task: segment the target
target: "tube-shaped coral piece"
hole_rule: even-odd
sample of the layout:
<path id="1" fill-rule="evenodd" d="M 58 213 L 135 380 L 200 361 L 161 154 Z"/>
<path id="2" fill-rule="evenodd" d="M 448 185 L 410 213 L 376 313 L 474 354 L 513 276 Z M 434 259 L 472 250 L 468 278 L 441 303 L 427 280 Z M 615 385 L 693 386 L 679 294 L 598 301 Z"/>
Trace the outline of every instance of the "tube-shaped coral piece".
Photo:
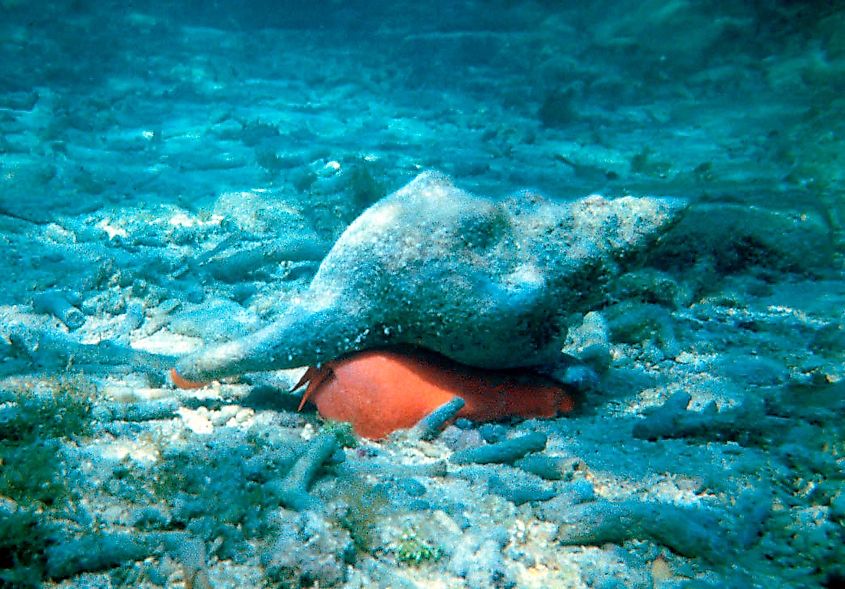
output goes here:
<path id="1" fill-rule="evenodd" d="M 409 433 L 409 437 L 413 439 L 430 440 L 436 437 L 440 432 L 446 423 L 455 418 L 456 414 L 465 406 L 465 401 L 460 397 L 454 397 L 454 398 L 435 409 L 421 420 L 417 425 L 413 427 Z"/>
<path id="2" fill-rule="evenodd" d="M 59 291 L 54 290 L 37 294 L 33 299 L 33 309 L 37 312 L 44 312 L 52 314 L 68 327 L 72 331 L 82 326 L 85 321 L 85 316 L 82 311 L 72 304 L 68 299 L 67 295 Z"/>
<path id="3" fill-rule="evenodd" d="M 726 537 L 725 531 L 719 524 L 718 514 L 705 508 L 682 507 L 658 502 L 632 500 L 617 502 L 601 500 L 573 506 L 567 513 L 558 530 L 557 538 L 563 545 L 601 545 L 607 543 L 620 543 L 634 539 L 646 539 L 667 546 L 679 554 L 691 557 L 701 557 L 710 562 L 720 562 L 726 553 L 730 552 L 733 537 Z"/>
<path id="4" fill-rule="evenodd" d="M 464 464 L 473 463 L 477 464 L 500 463 L 506 464 L 514 462 L 529 452 L 541 451 L 546 447 L 547 436 L 540 432 L 532 432 L 527 434 L 491 444 L 465 449 L 453 453 L 449 460 L 455 464 Z"/>
<path id="5" fill-rule="evenodd" d="M 140 369 L 158 372 L 175 362 L 175 357 L 169 355 L 150 353 L 108 340 L 95 344 L 81 344 L 74 340 L 67 334 L 55 329 L 37 329 L 21 323 L 14 323 L 9 325 L 0 324 L 0 336 L 6 337 L 14 347 L 21 351 L 33 361 L 41 365 L 65 364 L 72 359 L 77 366 L 85 364 L 109 366 L 126 365 Z"/>
<path id="6" fill-rule="evenodd" d="M 298 511 L 314 508 L 318 501 L 307 492 L 319 469 L 332 455 L 339 448 L 335 435 L 329 432 L 323 432 L 313 439 L 303 454 L 294 464 L 285 477 L 276 485 L 274 490 L 280 502 L 291 509 Z"/>

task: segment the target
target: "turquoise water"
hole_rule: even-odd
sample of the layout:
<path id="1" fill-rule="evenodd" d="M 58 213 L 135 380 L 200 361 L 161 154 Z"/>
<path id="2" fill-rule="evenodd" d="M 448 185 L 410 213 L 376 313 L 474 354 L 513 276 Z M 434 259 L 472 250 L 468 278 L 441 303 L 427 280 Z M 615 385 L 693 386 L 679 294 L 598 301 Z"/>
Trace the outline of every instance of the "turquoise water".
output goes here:
<path id="1" fill-rule="evenodd" d="M 602 1 L 589 3 L 529 2 L 113 2 L 0 0 L 0 426 L 0 587 L 294 587 L 840 587 L 845 577 L 842 413 L 845 285 L 842 272 L 844 205 L 845 12 L 838 2 Z M 583 362 L 586 376 L 561 376 L 560 367 L 541 367 L 581 389 L 582 406 L 573 417 L 448 428 L 436 441 L 363 442 L 315 478 L 316 508 L 289 510 L 273 486 L 323 424 L 284 395 L 301 374 L 287 371 L 252 374 L 195 391 L 176 391 L 166 374 L 179 357 L 208 345 L 246 336 L 274 322 L 303 297 L 325 254 L 360 213 L 427 171 L 443 172 L 460 189 L 493 199 L 538 193 L 563 204 L 591 195 L 682 198 L 690 208 L 671 230 L 637 252 L 623 252 L 571 299 L 592 301 L 566 320 L 571 335 L 563 350 Z M 432 467 L 456 450 L 537 431 L 549 436 L 544 455 L 568 469 L 557 480 L 514 465 Z"/>
<path id="2" fill-rule="evenodd" d="M 516 187 L 533 187 L 565 197 L 592 191 L 681 193 L 690 197 L 724 198 L 781 207 L 808 207 L 838 222 L 841 211 L 834 196 L 842 171 L 836 160 L 841 132 L 841 17 L 830 3 L 761 3 L 744 6 L 721 3 L 591 3 L 590 7 L 559 8 L 548 3 L 462 3 L 458 6 L 355 3 L 327 3 L 314 8 L 251 3 L 239 9 L 225 2 L 195 6 L 135 3 L 131 6 L 6 2 L 3 22 L 4 170 L 17 170 L 15 183 L 4 186 L 3 208 L 17 209 L 30 187 L 45 183 L 58 203 L 80 207 L 153 201 L 201 203 L 221 191 L 260 187 L 297 195 L 332 190 L 311 178 L 330 160 L 352 168 L 363 158 L 385 188 L 395 189 L 422 168 L 439 168 L 469 187 L 505 193 Z"/>

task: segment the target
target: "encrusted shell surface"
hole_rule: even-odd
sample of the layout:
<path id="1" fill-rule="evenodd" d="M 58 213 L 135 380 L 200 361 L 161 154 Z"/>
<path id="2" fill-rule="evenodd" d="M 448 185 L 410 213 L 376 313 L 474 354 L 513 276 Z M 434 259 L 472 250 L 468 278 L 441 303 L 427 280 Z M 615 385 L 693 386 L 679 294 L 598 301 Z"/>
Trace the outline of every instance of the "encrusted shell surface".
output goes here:
<path id="1" fill-rule="evenodd" d="M 562 359 L 561 349 L 572 318 L 587 312 L 599 302 L 608 279 L 622 270 L 631 254 L 647 246 L 675 222 L 686 205 L 679 199 L 626 197 L 612 200 L 595 195 L 572 201 L 552 201 L 527 191 L 502 200 L 479 197 L 459 189 L 440 173 L 426 172 L 369 208 L 345 230 L 322 262 L 305 296 L 267 327 L 246 337 L 202 350 L 182 359 L 176 369 L 187 379 L 201 381 L 246 372 L 317 364 L 356 350 L 392 344 L 411 344 L 429 348 L 468 365 L 498 368 L 547 364 Z"/>

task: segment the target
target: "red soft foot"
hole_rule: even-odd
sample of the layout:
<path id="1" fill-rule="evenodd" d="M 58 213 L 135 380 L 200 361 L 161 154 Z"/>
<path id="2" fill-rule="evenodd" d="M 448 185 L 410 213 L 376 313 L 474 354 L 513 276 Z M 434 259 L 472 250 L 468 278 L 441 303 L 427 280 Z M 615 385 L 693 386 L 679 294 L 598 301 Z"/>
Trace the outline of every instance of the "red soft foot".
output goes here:
<path id="1" fill-rule="evenodd" d="M 193 381 L 186 379 L 180 375 L 178 373 L 175 369 L 171 369 L 170 374 L 172 382 L 180 389 L 198 389 L 204 387 L 209 383 Z"/>

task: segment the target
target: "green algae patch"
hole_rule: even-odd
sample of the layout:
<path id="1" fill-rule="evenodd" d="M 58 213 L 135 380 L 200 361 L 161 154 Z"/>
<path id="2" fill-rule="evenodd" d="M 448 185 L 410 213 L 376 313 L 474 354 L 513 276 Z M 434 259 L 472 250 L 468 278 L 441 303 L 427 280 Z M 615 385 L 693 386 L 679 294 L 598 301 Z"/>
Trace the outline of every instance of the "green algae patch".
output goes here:
<path id="1" fill-rule="evenodd" d="M 357 448 L 359 444 L 351 423 L 347 422 L 327 420 L 323 426 L 322 431 L 333 434 L 337 440 L 337 443 L 343 448 Z"/>
<path id="2" fill-rule="evenodd" d="M 338 489 L 345 508 L 337 519 L 338 525 L 347 531 L 356 549 L 363 553 L 373 553 L 378 541 L 378 528 L 380 521 L 386 513 L 390 502 L 388 495 L 382 486 L 374 485 L 367 482 L 362 478 L 354 478 L 346 481 Z"/>
<path id="3" fill-rule="evenodd" d="M 52 526 L 46 522 L 42 514 L 36 513 L 32 510 L 20 509 L 13 511 L 7 510 L 4 506 L 0 506 L 0 587 L 35 588 L 40 587 L 46 564 L 45 549 L 54 530 Z"/>
<path id="4" fill-rule="evenodd" d="M 0 392 L 0 464 L 4 465 L 0 473 L 0 495 L 22 506 L 38 506 L 50 507 L 64 501 L 68 494 L 65 469 L 61 449 L 63 440 L 86 435 L 90 432 L 93 385 L 79 377 L 58 379 L 36 387 Z"/>
<path id="5" fill-rule="evenodd" d="M 51 511 L 67 504 L 73 495 L 68 485 L 68 467 L 64 459 L 63 445 L 67 440 L 86 435 L 90 432 L 93 385 L 82 377 L 67 377 L 43 382 L 23 384 L 14 391 L 0 390 L 0 586 L 39 587 L 44 576 L 46 553 L 54 526 L 51 521 Z"/>
<path id="6" fill-rule="evenodd" d="M 443 555 L 443 550 L 439 547 L 434 545 L 419 538 L 413 533 L 405 533 L 401 538 L 395 549 L 396 560 L 407 566 L 419 566 L 425 563 L 438 561 Z"/>

